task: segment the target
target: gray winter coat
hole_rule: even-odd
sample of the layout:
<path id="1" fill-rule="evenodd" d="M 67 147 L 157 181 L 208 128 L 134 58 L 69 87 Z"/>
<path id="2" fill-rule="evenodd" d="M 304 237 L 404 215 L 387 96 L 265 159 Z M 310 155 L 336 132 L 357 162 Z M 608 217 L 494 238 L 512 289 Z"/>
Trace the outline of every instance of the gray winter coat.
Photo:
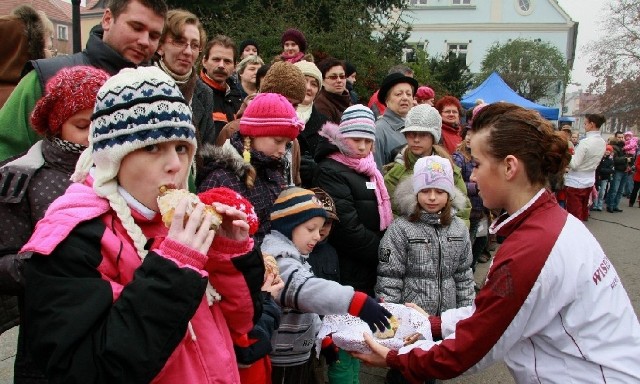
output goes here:
<path id="1" fill-rule="evenodd" d="M 449 226 L 439 225 L 439 215 L 423 212 L 418 221 L 411 223 L 408 219 L 417 204 L 417 195 L 413 193 L 411 178 L 407 178 L 397 186 L 395 196 L 402 215 L 393 221 L 387 230 L 380 244 L 376 295 L 391 303 L 402 303 L 413 302 L 432 315 L 439 315 L 446 310 L 471 305 L 475 297 L 474 282 L 471 266 L 472 258 L 471 245 L 468 230 L 463 221 L 455 215 Z M 457 188 L 453 203 L 455 209 L 464 207 L 465 197 Z"/>
<path id="2" fill-rule="evenodd" d="M 271 355 L 272 365 L 277 366 L 294 366 L 303 364 L 307 362 L 321 324 L 319 315 L 338 314 L 347 314 L 354 294 L 354 288 L 347 286 L 343 286 L 336 282 L 316 277 L 311 270 L 311 266 L 307 261 L 307 256 L 301 255 L 290 240 L 278 231 L 274 230 L 265 237 L 261 247 L 261 252 L 275 256 L 285 287 L 276 301 L 283 309 L 280 325 L 272 338 L 273 351 Z"/>

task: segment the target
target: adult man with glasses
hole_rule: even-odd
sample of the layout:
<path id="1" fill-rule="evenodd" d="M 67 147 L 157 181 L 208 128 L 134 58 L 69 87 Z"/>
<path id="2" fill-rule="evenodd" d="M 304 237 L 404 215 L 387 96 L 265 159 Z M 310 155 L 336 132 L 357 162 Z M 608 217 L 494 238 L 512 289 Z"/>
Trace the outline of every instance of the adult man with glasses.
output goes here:
<path id="1" fill-rule="evenodd" d="M 90 65 L 104 70 L 113 75 L 126 67 L 135 67 L 149 62 L 157 48 L 164 24 L 164 18 L 167 12 L 167 6 L 164 0 L 108 0 L 106 6 L 100 27 L 92 30 L 85 50 L 70 56 L 59 56 L 48 59 L 34 60 L 27 64 L 26 69 L 32 69 L 20 82 L 0 111 L 0 160 L 22 153 L 39 140 L 39 136 L 30 128 L 29 117 L 36 102 L 44 92 L 46 82 L 62 68 L 77 65 Z"/>
<path id="2" fill-rule="evenodd" d="M 200 78 L 194 66 L 207 39 L 206 33 L 197 16 L 190 12 L 179 9 L 167 12 L 166 23 L 159 45 L 154 63 L 175 80 L 176 84 L 191 107 L 193 114 L 192 118 L 196 131 L 196 136 L 199 146 L 203 143 L 214 143 L 216 134 L 212 115 L 214 110 L 214 99 L 213 92 Z"/>
<path id="3" fill-rule="evenodd" d="M 212 89 L 214 97 L 214 110 L 213 117 L 215 128 L 215 136 L 216 138 L 224 126 L 229 122 L 235 119 L 235 115 L 241 107 L 242 103 L 241 93 L 234 82 L 232 77 L 235 67 L 235 58 L 236 46 L 233 40 L 227 36 L 222 35 L 218 35 L 208 42 L 204 50 L 204 55 L 202 61 L 203 68 L 200 75 L 202 81 Z"/>

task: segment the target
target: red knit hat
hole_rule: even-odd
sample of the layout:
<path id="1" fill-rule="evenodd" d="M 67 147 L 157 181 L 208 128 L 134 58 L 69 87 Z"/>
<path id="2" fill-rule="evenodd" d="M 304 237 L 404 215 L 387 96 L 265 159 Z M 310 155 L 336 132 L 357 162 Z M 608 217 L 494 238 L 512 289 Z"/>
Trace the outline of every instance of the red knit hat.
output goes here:
<path id="1" fill-rule="evenodd" d="M 287 137 L 292 140 L 296 138 L 305 124 L 297 117 L 296 111 L 288 100 L 283 95 L 272 93 L 259 93 L 251 102 L 241 117 L 239 127 L 239 131 L 243 136 L 256 137 L 263 137 L 267 136 L 276 137 Z"/>
<path id="2" fill-rule="evenodd" d="M 300 52 L 306 52 L 307 44 L 304 34 L 300 31 L 294 28 L 290 28 L 285 31 L 281 38 L 281 45 L 284 46 L 285 41 L 294 41 L 298 45 Z"/>
<path id="3" fill-rule="evenodd" d="M 85 109 L 93 109 L 95 104 L 98 91 L 109 77 L 108 73 L 100 69 L 89 66 L 75 66 L 62 69 L 47 82 L 44 95 L 36 104 L 31 116 L 31 124 L 38 133 L 50 136 L 58 135 L 64 122 L 76 113 Z"/>
<path id="4" fill-rule="evenodd" d="M 197 195 L 204 204 L 212 205 L 215 202 L 225 204 L 244 212 L 247 216 L 247 222 L 249 225 L 249 234 L 254 235 L 259 227 L 259 221 L 253 205 L 239 193 L 227 187 L 216 187 L 200 193 Z"/>

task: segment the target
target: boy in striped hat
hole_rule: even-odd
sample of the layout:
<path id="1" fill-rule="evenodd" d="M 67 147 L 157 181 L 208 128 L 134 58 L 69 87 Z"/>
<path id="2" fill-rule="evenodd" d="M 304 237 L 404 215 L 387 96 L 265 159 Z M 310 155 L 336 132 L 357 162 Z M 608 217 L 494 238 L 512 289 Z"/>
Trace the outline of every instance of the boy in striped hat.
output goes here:
<path id="1" fill-rule="evenodd" d="M 277 261 L 285 288 L 276 300 L 284 310 L 279 327 L 272 339 L 273 351 L 271 355 L 272 367 L 272 381 L 280 383 L 307 383 L 313 374 L 310 359 L 311 351 L 321 324 L 319 315 L 348 313 L 367 322 L 372 330 L 388 328 L 391 314 L 373 299 L 364 293 L 355 291 L 351 286 L 343 286 L 336 282 L 316 277 L 308 261 L 309 255 L 321 239 L 320 231 L 329 215 L 313 191 L 294 187 L 282 191 L 274 203 L 271 213 L 271 233 L 265 237 L 261 248 L 262 252 L 274 256 Z M 336 350 L 329 338 L 322 346 L 329 363 L 336 355 Z"/>

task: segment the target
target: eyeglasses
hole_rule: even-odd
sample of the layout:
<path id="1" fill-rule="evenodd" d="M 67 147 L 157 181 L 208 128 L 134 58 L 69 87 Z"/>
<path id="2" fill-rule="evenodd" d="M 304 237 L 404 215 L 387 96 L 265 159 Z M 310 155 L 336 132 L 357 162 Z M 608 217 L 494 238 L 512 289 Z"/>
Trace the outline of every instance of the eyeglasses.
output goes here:
<path id="1" fill-rule="evenodd" d="M 201 48 L 200 44 L 196 42 L 192 42 L 190 43 L 186 41 L 175 40 L 169 39 L 168 42 L 173 45 L 173 46 L 182 50 L 184 50 L 188 47 L 190 47 L 193 52 L 197 52 L 199 53 L 201 52 Z"/>
<path id="2" fill-rule="evenodd" d="M 326 79 L 334 80 L 341 79 L 341 80 L 346 79 L 346 75 L 344 74 L 331 74 L 333 75 L 328 75 L 327 74 Z"/>
<path id="3" fill-rule="evenodd" d="M 443 109 L 442 114 L 459 114 L 459 111 L 457 110 L 444 110 Z"/>

